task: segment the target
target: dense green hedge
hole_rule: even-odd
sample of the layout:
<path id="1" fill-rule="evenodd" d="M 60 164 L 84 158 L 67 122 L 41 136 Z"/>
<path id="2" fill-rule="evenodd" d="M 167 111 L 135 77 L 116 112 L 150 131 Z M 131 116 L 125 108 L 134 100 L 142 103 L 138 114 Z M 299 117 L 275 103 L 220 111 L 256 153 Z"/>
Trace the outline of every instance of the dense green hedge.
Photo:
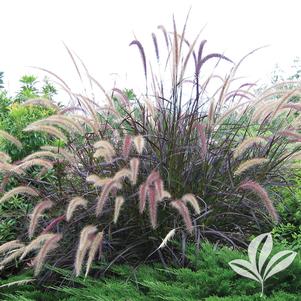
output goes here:
<path id="1" fill-rule="evenodd" d="M 186 301 L 201 300 L 212 301 L 216 300 L 237 301 L 260 300 L 260 284 L 237 275 L 229 266 L 228 262 L 234 259 L 247 257 L 241 252 L 224 247 L 219 249 L 205 242 L 197 256 L 193 246 L 189 246 L 187 256 L 189 263 L 186 268 L 169 267 L 165 268 L 161 265 L 141 265 L 137 269 L 124 265 L 114 266 L 106 273 L 102 279 L 94 279 L 89 277 L 85 279 L 81 277 L 75 278 L 71 272 L 63 270 L 53 269 L 56 273 L 60 274 L 61 280 L 52 286 L 39 287 L 34 284 L 27 284 L 19 287 L 13 286 L 0 288 L 4 300 L 41 300 L 46 301 L 51 300 L 79 301 L 83 300 L 130 301 L 147 300 Z M 281 301 L 300 300 L 301 288 L 301 256 L 300 252 L 291 266 L 286 270 L 271 278 L 266 285 L 267 300 Z M 2 281 L 2 285 L 10 282 L 31 279 L 30 271 L 26 274 Z M 275 251 L 283 250 L 283 246 L 276 246 Z M 100 265 L 97 270 L 100 271 L 102 267 Z"/>

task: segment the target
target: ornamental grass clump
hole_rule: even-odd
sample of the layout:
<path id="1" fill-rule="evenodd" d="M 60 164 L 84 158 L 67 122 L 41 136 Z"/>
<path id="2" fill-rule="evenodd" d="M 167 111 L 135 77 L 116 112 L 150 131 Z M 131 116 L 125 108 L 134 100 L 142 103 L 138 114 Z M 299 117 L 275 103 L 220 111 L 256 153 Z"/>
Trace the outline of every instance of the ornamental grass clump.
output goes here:
<path id="1" fill-rule="evenodd" d="M 249 235 L 268 230 L 281 219 L 276 211 L 271 188 L 285 185 L 285 178 L 290 172 L 291 159 L 301 151 L 299 135 L 295 120 L 299 117 L 299 104 L 294 96 L 299 95 L 301 84 L 297 82 L 285 92 L 275 86 L 258 94 L 253 91 L 254 84 L 240 82 L 236 72 L 245 58 L 236 64 L 222 53 L 206 53 L 206 40 L 199 41 L 199 36 L 191 42 L 186 38 L 186 24 L 180 33 L 174 21 L 171 33 L 162 26 L 158 26 L 158 33 L 153 33 L 156 62 L 148 64 L 147 55 L 142 43 L 138 40 L 131 41 L 130 46 L 138 48 L 141 58 L 146 87 L 145 95 L 138 97 L 116 88 L 109 93 L 88 72 L 84 65 L 87 78 L 93 87 L 99 89 L 103 98 L 101 104 L 95 90 L 91 96 L 72 92 L 64 81 L 60 81 L 61 88 L 71 97 L 71 107 L 60 108 L 48 100 L 41 99 L 28 101 L 31 105 L 56 107 L 56 114 L 28 125 L 23 131 L 43 132 L 50 137 L 59 139 L 57 145 L 45 145 L 19 162 L 8 162 L 10 158 L 2 154 L 3 162 L 2 174 L 13 178 L 20 186 L 10 190 L 7 186 L 0 202 L 6 202 L 17 193 L 36 200 L 36 205 L 27 220 L 28 230 L 18 234 L 18 241 L 10 242 L 14 248 L 9 254 L 0 254 L 8 269 L 17 258 L 24 263 L 33 263 L 36 275 L 40 274 L 46 261 L 62 267 L 73 267 L 76 275 L 80 275 L 84 267 L 86 275 L 93 270 L 93 262 L 103 259 L 103 272 L 115 262 L 124 261 L 135 264 L 145 260 L 173 260 L 178 263 L 184 263 L 186 239 L 200 243 L 201 238 L 228 243 L 235 247 L 245 245 Z M 182 249 L 179 253 L 177 247 L 162 248 L 163 237 L 182 239 Z M 43 169 L 51 171 L 52 177 L 33 177 Z M 221 63 L 229 67 L 226 75 L 216 74 Z M 13 142 L 16 148 L 21 146 L 9 133 L 2 133 L 3 137 Z M 204 71 L 211 61 L 216 65 L 209 74 Z M 169 81 L 163 79 L 168 74 L 172 74 Z"/>

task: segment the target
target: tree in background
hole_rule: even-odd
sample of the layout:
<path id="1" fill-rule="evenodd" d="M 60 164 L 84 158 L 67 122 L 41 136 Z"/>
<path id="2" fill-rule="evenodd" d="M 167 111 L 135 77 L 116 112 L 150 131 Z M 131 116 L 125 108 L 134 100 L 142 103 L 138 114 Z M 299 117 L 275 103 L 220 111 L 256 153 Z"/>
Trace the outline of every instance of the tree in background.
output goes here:
<path id="1" fill-rule="evenodd" d="M 43 98 L 52 99 L 57 92 L 55 88 L 47 79 L 43 80 L 41 87 L 37 87 L 39 83 L 37 77 L 30 75 L 23 76 L 20 80 L 21 85 L 20 89 L 15 96 L 9 96 L 7 91 L 2 85 L 3 72 L 0 72 L 0 130 L 4 130 L 13 135 L 22 142 L 23 146 L 22 150 L 18 149 L 7 140 L 0 138 L 0 152 L 4 152 L 8 154 L 12 160 L 19 160 L 30 153 L 39 149 L 41 145 L 52 143 L 47 135 L 40 133 L 23 132 L 23 129 L 29 124 L 37 120 L 48 117 L 54 113 L 52 109 L 36 106 L 24 106 L 23 102 L 31 98 Z M 2 243 L 13 238 L 16 232 L 23 227 L 24 217 L 33 206 L 33 202 L 25 202 L 23 197 L 14 197 L 10 203 L 0 205 L 0 242 Z M 11 179 L 4 179 L 1 174 L 1 183 L 6 183 L 11 187 L 15 187 L 15 182 Z"/>
<path id="2" fill-rule="evenodd" d="M 53 111 L 49 108 L 33 106 L 23 106 L 22 103 L 28 99 L 39 98 L 53 99 L 57 92 L 54 86 L 46 79 L 42 82 L 42 85 L 39 89 L 37 77 L 30 75 L 25 75 L 20 80 L 21 86 L 15 97 L 9 96 L 7 91 L 5 89 L 0 92 L 0 129 L 8 132 L 20 140 L 24 146 L 22 150 L 19 150 L 12 146 L 11 143 L 3 139 L 0 140 L 0 151 L 6 152 L 11 156 L 13 160 L 18 160 L 24 156 L 28 155 L 31 151 L 38 150 L 40 146 L 45 144 L 48 141 L 45 134 L 37 134 L 27 133 L 22 131 L 27 125 L 35 121 L 53 114 Z"/>
<path id="3" fill-rule="evenodd" d="M 0 88 L 1 90 L 4 86 L 3 85 L 3 72 L 0 72 Z"/>

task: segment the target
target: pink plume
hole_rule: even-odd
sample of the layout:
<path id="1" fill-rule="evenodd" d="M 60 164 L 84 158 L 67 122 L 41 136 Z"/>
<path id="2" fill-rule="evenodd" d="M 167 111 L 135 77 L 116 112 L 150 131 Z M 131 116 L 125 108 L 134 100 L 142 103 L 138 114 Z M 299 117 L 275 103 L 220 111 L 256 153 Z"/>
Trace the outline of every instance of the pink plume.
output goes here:
<path id="1" fill-rule="evenodd" d="M 131 174 L 132 172 L 131 177 L 131 181 L 134 186 L 137 182 L 138 170 L 139 170 L 140 160 L 138 158 L 134 158 L 130 160 Z"/>
<path id="2" fill-rule="evenodd" d="M 43 231 L 42 234 L 44 234 L 48 232 L 59 223 L 64 220 L 65 220 L 65 215 L 62 215 L 52 220 L 46 227 Z"/>
<path id="3" fill-rule="evenodd" d="M 157 206 L 156 189 L 153 187 L 149 187 L 148 191 L 149 201 L 149 213 L 151 222 L 153 229 L 155 229 L 157 224 Z"/>
<path id="4" fill-rule="evenodd" d="M 197 124 L 196 126 L 198 133 L 200 141 L 201 153 L 203 159 L 204 159 L 207 153 L 207 140 L 205 132 L 205 126 L 201 124 Z"/>
<path id="5" fill-rule="evenodd" d="M 162 179 L 160 178 L 159 178 L 155 180 L 154 183 L 156 191 L 160 200 L 161 200 L 163 195 L 164 189 L 164 184 Z"/>
<path id="6" fill-rule="evenodd" d="M 270 199 L 267 192 L 261 185 L 254 181 L 249 180 L 244 182 L 237 188 L 245 190 L 250 190 L 257 194 L 262 200 L 267 210 L 274 221 L 278 222 L 279 220 L 279 218 L 275 208 L 272 201 Z"/>
<path id="7" fill-rule="evenodd" d="M 154 170 L 153 170 L 149 175 L 146 181 L 147 184 L 150 185 L 154 183 L 154 181 L 155 181 L 160 178 L 160 175 L 158 171 Z"/>
<path id="8" fill-rule="evenodd" d="M 139 190 L 139 210 L 140 214 L 142 214 L 145 208 L 146 200 L 147 195 L 148 187 L 146 183 L 144 183 L 140 185 Z"/>
<path id="9" fill-rule="evenodd" d="M 100 196 L 97 201 L 96 210 L 96 216 L 99 216 L 102 212 L 104 206 L 108 198 L 111 191 L 114 187 L 115 183 L 116 182 L 112 181 L 106 184 L 105 184 L 103 188 Z"/>
<path id="10" fill-rule="evenodd" d="M 130 135 L 126 135 L 123 141 L 122 154 L 122 155 L 126 160 L 128 157 L 130 152 L 132 141 L 132 137 Z"/>
<path id="11" fill-rule="evenodd" d="M 176 200 L 171 202 L 171 206 L 178 210 L 178 211 L 181 215 L 183 219 L 186 226 L 187 231 L 191 234 L 193 231 L 193 227 L 189 212 L 189 211 L 186 205 L 180 200 Z"/>

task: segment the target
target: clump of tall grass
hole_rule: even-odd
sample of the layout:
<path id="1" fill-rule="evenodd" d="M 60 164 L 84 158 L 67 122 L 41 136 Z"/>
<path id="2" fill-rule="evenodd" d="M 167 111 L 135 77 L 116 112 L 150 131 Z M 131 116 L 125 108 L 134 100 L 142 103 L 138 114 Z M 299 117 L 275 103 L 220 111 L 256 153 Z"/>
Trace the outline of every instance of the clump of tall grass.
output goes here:
<path id="1" fill-rule="evenodd" d="M 199 42 L 198 37 L 190 43 L 186 37 L 186 24 L 180 33 L 174 21 L 171 33 L 162 26 L 158 27 L 159 33 L 152 35 L 159 72 L 155 73 L 155 67 L 148 68 L 146 53 L 141 42 L 137 40 L 131 42 L 140 52 L 146 85 L 146 94 L 141 98 L 128 99 L 125 93 L 115 87 L 110 94 L 85 70 L 90 83 L 100 89 L 104 96 L 105 105 L 97 103 L 96 98 L 72 92 L 63 80 L 60 84 L 77 106 L 57 110 L 57 114 L 29 125 L 23 130 L 43 132 L 62 141 L 59 147 L 45 146 L 20 162 L 6 163 L 1 173 L 15 177 L 21 186 L 5 193 L 0 202 L 8 201 L 9 197 L 17 193 L 23 193 L 40 199 L 33 212 L 29 224 L 29 237 L 23 237 L 26 246 L 17 249 L 10 256 L 24 260 L 33 260 L 36 276 L 40 273 L 47 254 L 56 265 L 73 266 L 78 276 L 86 264 L 86 276 L 91 269 L 93 260 L 105 257 L 111 264 L 119 260 L 124 260 L 136 262 L 151 257 L 163 260 L 160 243 L 167 234 L 181 233 L 182 243 L 182 256 L 171 250 L 170 257 L 181 263 L 187 237 L 199 243 L 200 239 L 222 240 L 235 246 L 245 244 L 245 238 L 250 234 L 255 234 L 273 226 L 279 219 L 269 191 L 272 186 L 283 185 L 285 176 L 290 172 L 289 163 L 294 154 L 300 151 L 299 129 L 293 121 L 300 116 L 296 112 L 300 104 L 290 102 L 291 96 L 301 92 L 299 83 L 285 93 L 272 87 L 258 95 L 252 91 L 253 84 L 247 83 L 236 86 L 237 71 L 242 61 L 235 64 L 222 53 L 205 53 L 206 40 Z M 204 66 L 211 61 L 229 63 L 229 73 L 224 77 L 214 73 L 203 74 Z M 56 181 L 45 181 L 31 177 L 29 171 L 33 168 L 39 170 L 43 168 L 56 170 Z M 34 105 L 51 105 L 48 100 L 39 99 L 28 102 Z M 159 34 L 163 36 L 166 58 L 161 56 Z M 162 78 L 164 71 L 172 73 L 170 81 L 167 86 Z M 0 133 L 19 147 L 18 142 L 8 133 Z M 217 86 L 215 92 L 210 89 L 210 85 Z"/>

